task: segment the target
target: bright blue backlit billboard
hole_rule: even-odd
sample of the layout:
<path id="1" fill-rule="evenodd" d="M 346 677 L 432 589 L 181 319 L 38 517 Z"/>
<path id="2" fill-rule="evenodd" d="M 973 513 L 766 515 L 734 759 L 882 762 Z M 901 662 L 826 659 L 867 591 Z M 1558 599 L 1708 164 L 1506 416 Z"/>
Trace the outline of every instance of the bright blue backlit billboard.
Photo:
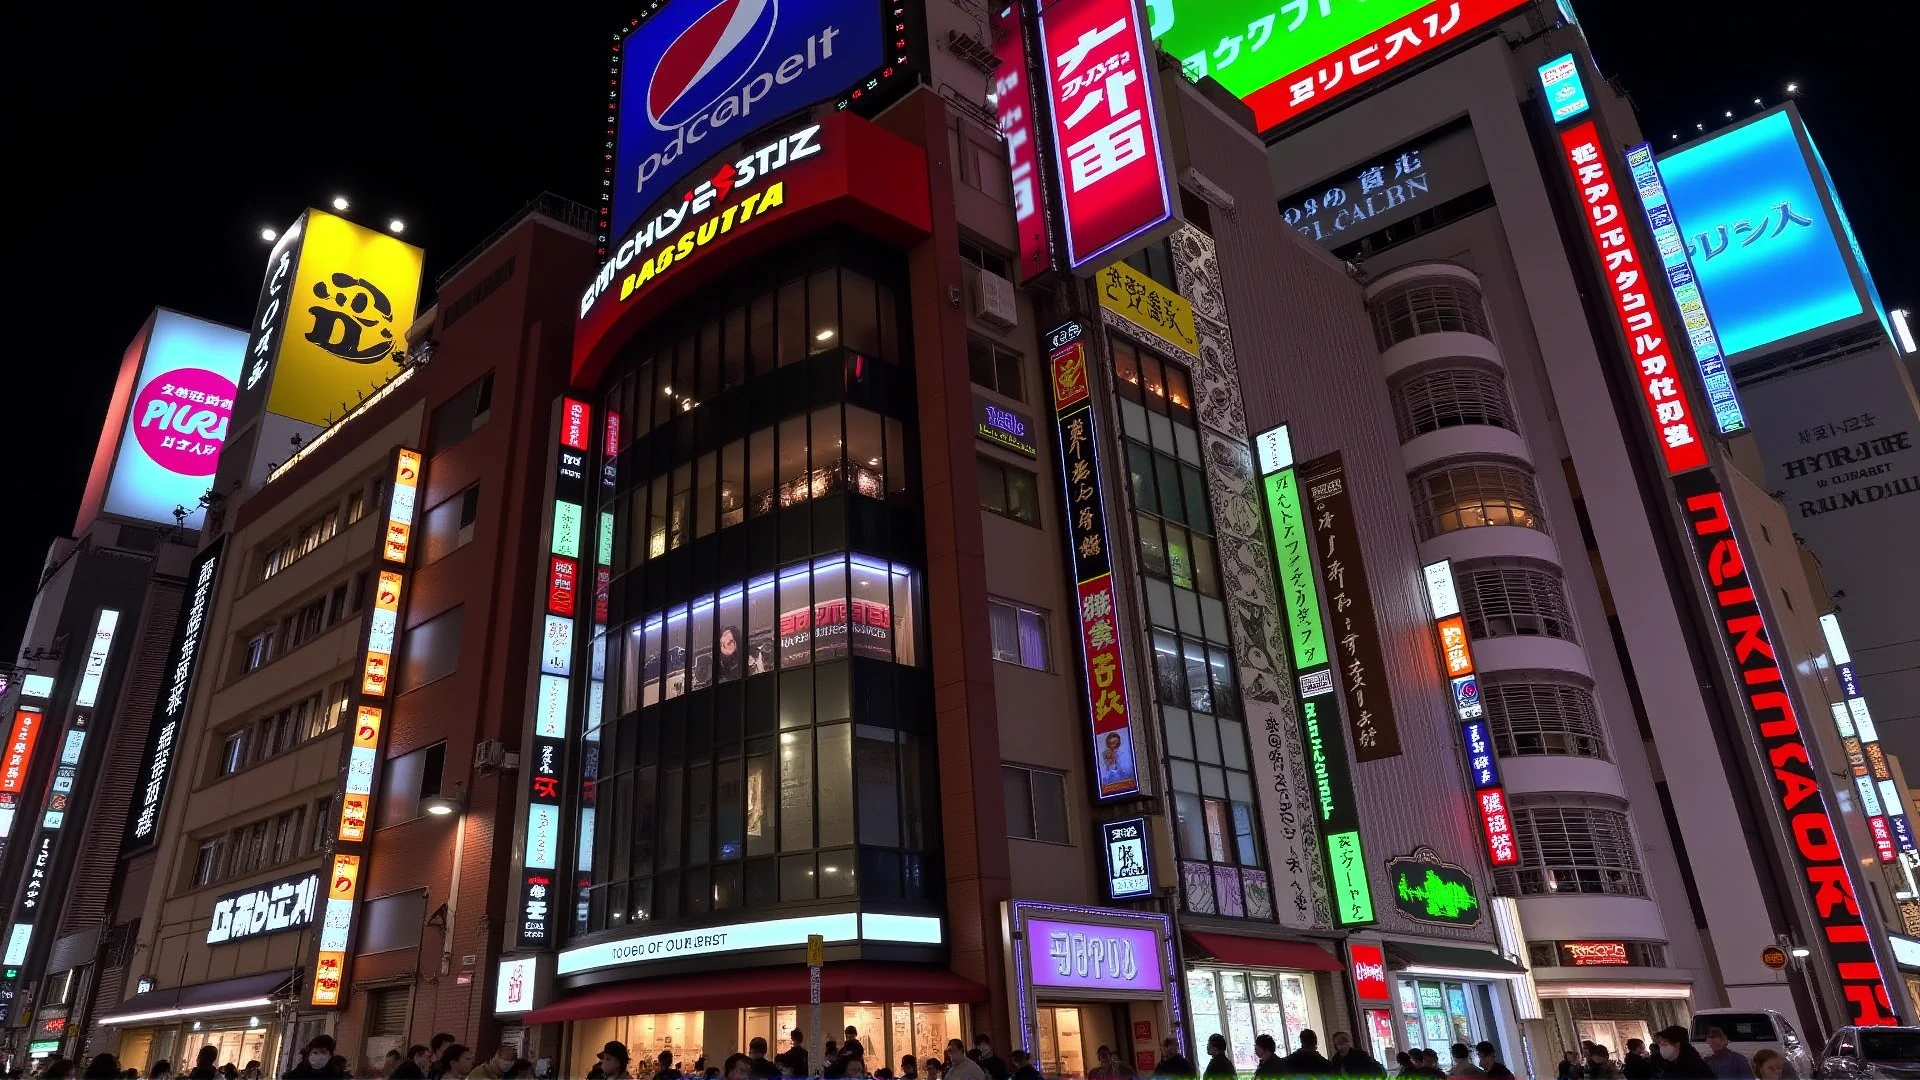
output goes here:
<path id="1" fill-rule="evenodd" d="M 1854 253 L 1836 228 L 1837 205 L 1792 109 L 1785 106 L 1659 158 L 1658 169 L 1726 357 L 1736 362 L 1760 350 L 1861 316 L 1868 309 L 1862 295 L 1869 291 L 1863 263 L 1856 277 Z"/>
<path id="2" fill-rule="evenodd" d="M 670 0 L 627 32 L 616 54 L 618 60 L 609 241 L 618 244 L 651 202 L 676 189 L 676 182 L 705 161 L 760 128 L 869 79 L 884 63 L 882 13 L 879 0 L 820 0 L 783 4 L 773 0 Z"/>

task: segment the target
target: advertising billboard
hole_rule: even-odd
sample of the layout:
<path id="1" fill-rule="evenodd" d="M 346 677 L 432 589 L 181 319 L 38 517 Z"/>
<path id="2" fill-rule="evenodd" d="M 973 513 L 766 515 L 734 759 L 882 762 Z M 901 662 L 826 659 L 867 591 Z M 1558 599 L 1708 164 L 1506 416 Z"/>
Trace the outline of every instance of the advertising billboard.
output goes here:
<path id="1" fill-rule="evenodd" d="M 990 13 L 994 54 L 1000 65 L 994 73 L 992 101 L 1000 134 L 1005 139 L 1018 245 L 1016 282 L 1023 284 L 1053 266 L 1053 252 L 1045 194 L 1050 189 L 1045 178 L 1046 163 L 1040 155 L 1038 143 L 1040 98 L 1035 95 L 1027 36 L 1028 22 L 1023 4 L 995 2 Z"/>
<path id="2" fill-rule="evenodd" d="M 1331 620 L 1339 680 L 1350 711 L 1349 722 L 1355 760 L 1365 762 L 1400 756 L 1401 746 L 1396 717 L 1387 686 L 1380 635 L 1342 458 L 1337 450 L 1301 465 L 1298 471 L 1311 503 L 1311 527 L 1321 555 L 1322 583 Z"/>
<path id="3" fill-rule="evenodd" d="M 122 851 L 138 850 L 155 843 L 160 822 L 159 816 L 170 780 L 172 762 L 198 659 L 198 647 L 209 612 L 226 537 L 222 536 L 197 555 L 188 572 L 188 592 L 176 618 L 176 624 L 163 668 L 161 692 L 157 695 L 142 758 L 143 783 L 135 790 Z"/>
<path id="4" fill-rule="evenodd" d="M 1068 270 L 1084 275 L 1143 246 L 1174 217 L 1175 205 L 1154 65 L 1135 0 L 1056 0 L 1038 16 L 1040 62 Z"/>
<path id="5" fill-rule="evenodd" d="M 247 340 L 243 331 L 161 308 L 156 311 L 123 426 L 104 505 L 105 512 L 172 526 L 176 506 L 186 508 L 185 528 L 198 529 L 205 514 L 198 500 L 209 489 L 218 455 L 226 438 Z"/>
<path id="6" fill-rule="evenodd" d="M 1763 349 L 1780 346 L 1867 314 L 1865 270 L 1842 237 L 1845 229 L 1831 209 L 1839 205 L 1796 112 L 1787 105 L 1658 157 L 1657 167 L 1726 356 L 1735 364 Z"/>
<path id="7" fill-rule="evenodd" d="M 1337 100 L 1389 74 L 1430 57 L 1525 4 L 1514 0 L 1293 0 L 1277 4 L 1270 0 L 1147 0 L 1151 36 L 1182 64 L 1190 78 L 1212 77 L 1253 108 L 1257 127 L 1263 132 Z"/>
<path id="8" fill-rule="evenodd" d="M 1545 99 L 1548 105 L 1552 122 L 1557 125 L 1586 113 L 1590 107 L 1576 56 L 1569 53 L 1539 66 L 1537 72 Z"/>
<path id="9" fill-rule="evenodd" d="M 624 28 L 613 54 L 614 93 L 610 105 L 611 170 L 606 242 L 623 240 L 648 209 L 697 166 L 760 128 L 837 95 L 881 72 L 891 58 L 903 62 L 904 42 L 888 39 L 885 5 L 877 0 L 811 0 L 805 4 L 774 0 L 670 0 Z"/>
<path id="10" fill-rule="evenodd" d="M 1485 166 L 1470 124 L 1463 120 L 1442 127 L 1279 200 L 1283 219 L 1299 233 L 1339 254 L 1345 246 L 1403 220 L 1487 186 Z"/>
<path id="11" fill-rule="evenodd" d="M 247 379 L 253 383 L 268 378 L 265 410 L 306 423 L 324 425 L 340 416 L 399 372 L 395 354 L 405 349 L 404 333 L 413 321 L 421 282 L 422 250 L 383 233 L 370 230 L 323 211 L 311 209 L 304 214 L 290 288 L 270 298 L 263 294 L 283 322 L 282 333 L 272 334 L 271 319 L 259 340 L 271 351 L 263 372 L 258 357 L 248 366 Z M 288 262 L 284 258 L 269 267 L 268 289 L 276 287 Z"/>

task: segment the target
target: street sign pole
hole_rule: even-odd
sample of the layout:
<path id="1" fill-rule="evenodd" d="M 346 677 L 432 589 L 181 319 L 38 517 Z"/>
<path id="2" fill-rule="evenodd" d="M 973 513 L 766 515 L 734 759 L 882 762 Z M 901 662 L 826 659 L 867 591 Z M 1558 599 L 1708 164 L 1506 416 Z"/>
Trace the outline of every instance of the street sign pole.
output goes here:
<path id="1" fill-rule="evenodd" d="M 821 1026 L 822 972 L 824 957 L 824 939 L 821 934 L 808 935 L 809 999 L 812 1013 L 809 1052 L 810 1076 L 823 1076 L 825 1065 Z"/>

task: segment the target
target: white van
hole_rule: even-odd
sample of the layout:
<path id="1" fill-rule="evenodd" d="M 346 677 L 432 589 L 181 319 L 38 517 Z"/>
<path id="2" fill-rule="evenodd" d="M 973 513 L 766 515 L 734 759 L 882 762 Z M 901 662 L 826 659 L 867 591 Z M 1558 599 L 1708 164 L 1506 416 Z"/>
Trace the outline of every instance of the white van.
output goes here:
<path id="1" fill-rule="evenodd" d="M 1702 1010 L 1693 1015 L 1690 1027 L 1690 1039 L 1704 1056 L 1710 1052 L 1705 1043 L 1709 1029 L 1718 1028 L 1727 1036 L 1729 1049 L 1749 1058 L 1760 1049 L 1772 1049 L 1786 1060 L 1784 1075 L 1808 1080 L 1814 1076 L 1814 1064 L 1810 1048 L 1785 1017 L 1778 1011 L 1725 1008 Z"/>

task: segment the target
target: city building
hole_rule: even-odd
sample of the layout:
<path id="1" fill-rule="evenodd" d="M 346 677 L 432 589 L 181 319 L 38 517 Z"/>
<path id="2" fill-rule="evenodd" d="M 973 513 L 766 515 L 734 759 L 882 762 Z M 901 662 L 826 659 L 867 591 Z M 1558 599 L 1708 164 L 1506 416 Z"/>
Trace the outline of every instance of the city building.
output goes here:
<path id="1" fill-rule="evenodd" d="M 408 362 L 363 401 L 268 460 L 226 472 L 221 530 L 200 556 L 219 558 L 159 824 L 123 998 L 98 1005 L 95 1045 L 131 1062 L 192 1060 L 201 1045 L 217 1046 L 221 1062 L 259 1060 L 277 1074 L 315 1033 L 330 1033 L 357 1070 L 384 1066 L 386 1053 L 449 1028 L 482 1040 L 507 1036 L 491 1023 L 486 994 L 508 891 L 500 874 L 513 807 L 519 711 L 501 706 L 523 695 L 535 600 L 526 574 L 537 527 L 527 447 L 539 446 L 566 375 L 565 340 L 538 331 L 571 317 L 572 288 L 591 258 L 582 207 L 543 196 L 438 280 L 438 301 L 403 327 Z M 351 849 L 357 894 L 340 919 L 338 865 Z M 306 360 L 282 351 L 270 382 L 314 377 Z M 417 286 L 404 277 L 384 289 L 409 300 Z M 332 932 L 350 934 L 345 949 L 326 949 Z"/>
<path id="2" fill-rule="evenodd" d="M 123 839 L 179 608 L 190 591 L 191 564 L 204 511 L 200 502 L 222 443 L 245 342 L 243 332 L 167 309 L 156 309 L 123 354 L 72 535 L 55 541 L 45 562 L 4 703 L 9 732 L 0 797 L 0 877 L 9 919 L 0 971 L 0 1000 L 16 1062 L 77 1054 L 95 1001 L 116 997 L 132 940 L 123 897 L 145 891 L 139 873 L 129 876 L 121 860 Z"/>

